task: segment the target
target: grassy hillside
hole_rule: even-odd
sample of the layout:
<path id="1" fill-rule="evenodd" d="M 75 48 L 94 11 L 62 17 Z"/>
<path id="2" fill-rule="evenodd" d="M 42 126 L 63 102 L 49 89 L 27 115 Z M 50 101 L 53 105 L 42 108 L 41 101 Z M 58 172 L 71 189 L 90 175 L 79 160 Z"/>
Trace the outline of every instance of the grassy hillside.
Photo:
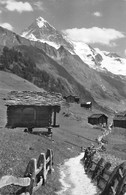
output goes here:
<path id="1" fill-rule="evenodd" d="M 96 145 L 95 140 L 97 136 L 102 134 L 101 128 L 93 128 L 93 126 L 87 123 L 87 117 L 91 114 L 98 111 L 93 109 L 93 111 L 87 111 L 76 104 L 71 104 L 70 108 L 62 107 L 62 109 L 58 116 L 58 122 L 61 126 L 58 128 L 53 128 L 53 141 L 42 134 L 44 131 L 48 131 L 45 129 L 34 129 L 33 134 L 24 133 L 23 129 L 19 128 L 13 129 L 7 129 L 3 127 L 0 128 L 0 132 L 1 134 L 0 138 L 1 148 L 0 153 L 1 169 L 0 176 L 6 175 L 6 174 L 19 176 L 23 176 L 26 167 L 28 163 L 31 158 L 37 158 L 41 152 L 46 152 L 47 148 L 52 148 L 54 152 L 54 172 L 48 178 L 46 185 L 44 186 L 35 193 L 37 195 L 54 195 L 56 191 L 60 190 L 60 185 L 58 180 L 59 176 L 59 168 L 60 164 L 64 162 L 64 160 L 69 158 L 75 156 L 81 152 L 81 146 L 86 147 L 92 143 Z M 125 159 L 126 157 L 124 147 L 120 151 L 115 148 L 115 145 L 117 142 L 113 143 L 113 148 L 111 140 L 114 138 L 113 137 L 109 138 L 109 143 L 107 147 L 107 152 L 119 158 Z M 13 194 L 17 187 L 10 186 L 0 190 L 1 195 Z M 63 113 L 69 113 L 69 117 L 65 117 Z M 119 138 L 115 138 L 118 139 L 118 143 L 119 145 Z M 106 152 L 105 156 L 108 154 Z"/>
<path id="2" fill-rule="evenodd" d="M 8 175 L 23 176 L 25 170 L 28 163 L 31 158 L 37 158 L 41 152 L 46 152 L 47 148 L 52 148 L 54 152 L 54 172 L 48 178 L 46 185 L 44 186 L 36 192 L 36 195 L 54 195 L 56 191 L 60 190 L 60 185 L 58 180 L 59 176 L 59 166 L 64 160 L 74 156 L 81 152 L 81 146 L 86 147 L 92 143 L 92 141 L 96 145 L 95 141 L 96 137 L 102 133 L 101 128 L 95 128 L 87 122 L 87 117 L 93 113 L 100 112 L 93 107 L 92 111 L 85 110 L 84 108 L 81 108 L 79 104 L 71 104 L 69 108 L 64 105 L 61 110 L 58 116 L 57 121 L 60 126 L 59 128 L 53 128 L 53 141 L 49 138 L 43 135 L 43 133 L 47 129 L 34 129 L 33 134 L 24 133 L 24 129 L 20 128 L 13 129 L 9 129 L 5 128 L 6 118 L 6 107 L 4 106 L 5 102 L 2 98 L 5 98 L 8 91 L 13 90 L 40 90 L 40 89 L 23 79 L 10 73 L 2 72 L 1 70 L 0 75 L 0 142 L 1 146 L 0 153 L 0 177 L 4 175 Z M 18 188 L 13 186 L 9 186 L 1 189 L 0 192 L 2 195 L 13 194 Z M 115 153 L 119 157 L 125 158 L 124 147 L 122 151 L 117 152 L 116 148 L 108 145 L 107 150 L 108 151 L 114 154 Z M 68 113 L 68 117 L 65 117 L 64 113 Z"/>
<path id="3" fill-rule="evenodd" d="M 14 74 L 8 72 L 0 71 L 0 127 L 3 126 L 1 127 L 5 126 L 6 120 L 6 106 L 4 105 L 5 103 L 3 99 L 4 98 L 5 98 L 8 92 L 14 90 L 27 90 L 25 91 L 29 90 L 34 91 L 32 90 L 37 91 L 42 91 L 43 89 L 38 88 L 38 87 L 24 79 L 21 78 Z"/>
<path id="4" fill-rule="evenodd" d="M 10 90 L 31 90 L 40 91 L 40 89 L 26 80 L 8 72 L 0 71 L 0 136 L 0 144 L 1 148 L 0 151 L 0 178 L 4 175 L 8 175 L 23 176 L 25 170 L 28 163 L 31 158 L 37 158 L 41 152 L 46 152 L 47 148 L 52 148 L 54 151 L 54 166 L 55 172 L 48 179 L 47 185 L 38 191 L 37 191 L 36 195 L 42 194 L 44 195 L 48 194 L 53 195 L 55 191 L 59 190 L 60 186 L 58 183 L 58 170 L 59 164 L 63 162 L 67 158 L 77 155 L 80 150 L 81 145 L 83 142 L 75 133 L 75 127 L 77 128 L 80 121 L 77 120 L 73 121 L 73 125 L 71 120 L 65 119 L 61 112 L 58 117 L 58 121 L 62 128 L 53 129 L 53 137 L 54 141 L 53 142 L 48 138 L 44 136 L 40 133 L 47 130 L 45 129 L 35 129 L 34 134 L 30 134 L 24 133 L 23 129 L 19 128 L 13 129 L 9 129 L 5 128 L 6 120 L 6 108 L 4 99 Z M 13 194 L 17 187 L 9 186 L 0 190 L 1 195 Z M 63 111 L 67 111 L 67 108 L 63 108 Z M 66 132 L 68 128 L 70 131 Z M 71 130 L 74 132 L 72 133 L 70 133 Z M 73 130 L 73 126 L 74 124 L 74 131 Z M 65 125 L 64 127 L 63 122 Z"/>

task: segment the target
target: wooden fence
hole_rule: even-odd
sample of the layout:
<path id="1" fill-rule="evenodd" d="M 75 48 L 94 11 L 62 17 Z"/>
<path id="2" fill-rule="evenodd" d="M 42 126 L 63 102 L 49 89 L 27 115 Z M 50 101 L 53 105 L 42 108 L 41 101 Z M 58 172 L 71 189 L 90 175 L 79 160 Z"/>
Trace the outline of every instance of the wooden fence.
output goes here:
<path id="1" fill-rule="evenodd" d="M 126 161 L 124 162 L 118 166 L 112 171 L 110 170 L 111 164 L 110 162 L 104 162 L 106 161 L 102 158 L 97 161 L 92 158 L 88 157 L 90 158 L 86 160 L 83 160 L 84 166 L 85 171 L 97 185 L 101 192 L 100 195 L 126 195 Z"/>
<path id="2" fill-rule="evenodd" d="M 51 149 L 47 149 L 46 155 L 45 153 L 41 153 L 38 159 L 39 160 L 34 159 L 34 158 L 30 160 L 28 164 L 25 172 L 23 177 L 22 178 L 18 178 L 13 176 L 3 176 L 0 180 L 0 188 L 10 185 L 15 185 L 23 187 L 14 194 L 21 195 L 31 195 L 36 191 L 43 185 L 44 185 L 47 179 L 47 174 L 52 172 L 53 158 L 53 152 Z"/>

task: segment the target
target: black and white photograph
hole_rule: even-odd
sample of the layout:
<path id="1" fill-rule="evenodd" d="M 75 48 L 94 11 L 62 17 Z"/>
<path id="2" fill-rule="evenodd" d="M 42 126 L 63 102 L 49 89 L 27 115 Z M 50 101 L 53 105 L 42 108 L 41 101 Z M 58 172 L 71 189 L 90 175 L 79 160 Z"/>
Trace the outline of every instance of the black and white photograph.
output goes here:
<path id="1" fill-rule="evenodd" d="M 126 0 L 0 0 L 0 195 L 126 195 Z"/>

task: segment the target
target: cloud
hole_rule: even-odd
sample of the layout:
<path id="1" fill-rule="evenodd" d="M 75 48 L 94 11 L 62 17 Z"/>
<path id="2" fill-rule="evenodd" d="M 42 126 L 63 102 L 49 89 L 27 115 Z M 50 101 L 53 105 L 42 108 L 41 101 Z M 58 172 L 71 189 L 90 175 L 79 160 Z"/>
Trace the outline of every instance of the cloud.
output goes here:
<path id="1" fill-rule="evenodd" d="M 93 15 L 97 17 L 101 17 L 103 15 L 99 12 L 94 12 Z"/>
<path id="2" fill-rule="evenodd" d="M 22 13 L 24 11 L 33 11 L 33 9 L 30 3 L 29 2 L 25 2 L 13 0 L 1 0 L 0 3 L 6 6 L 5 7 L 5 8 L 10 11 L 16 11 L 20 13 Z"/>
<path id="3" fill-rule="evenodd" d="M 0 27 L 1 25 L 2 27 L 12 31 L 14 29 L 12 25 L 8 23 L 0 23 Z"/>
<path id="4" fill-rule="evenodd" d="M 65 33 L 68 37 L 69 38 L 73 41 L 88 43 L 93 43 L 91 44 L 97 43 L 110 46 L 115 46 L 115 42 L 114 41 L 118 39 L 126 37 L 124 35 L 124 34 L 114 29 L 110 29 L 95 27 L 91 27 L 93 28 L 82 28 L 80 29 L 76 28 L 64 30 L 63 33 Z"/>
<path id="5" fill-rule="evenodd" d="M 124 51 L 124 55 L 126 56 L 126 48 Z"/>
<path id="6" fill-rule="evenodd" d="M 33 3 L 35 7 L 39 10 L 45 11 L 44 10 L 43 2 L 39 1 Z"/>

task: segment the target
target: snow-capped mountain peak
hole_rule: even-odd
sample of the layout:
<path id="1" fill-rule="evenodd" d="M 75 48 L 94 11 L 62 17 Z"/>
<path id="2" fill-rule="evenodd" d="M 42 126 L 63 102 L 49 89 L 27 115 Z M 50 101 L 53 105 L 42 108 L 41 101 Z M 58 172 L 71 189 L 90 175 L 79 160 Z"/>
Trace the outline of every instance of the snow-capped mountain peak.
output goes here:
<path id="1" fill-rule="evenodd" d="M 38 17 L 36 20 L 37 23 L 40 29 L 42 27 L 48 22 L 46 20 L 41 17 Z"/>
<path id="2" fill-rule="evenodd" d="M 115 53 L 111 53 L 106 51 L 102 51 L 98 48 L 94 48 L 87 44 L 82 42 L 73 42 L 67 35 L 62 33 L 57 30 L 44 19 L 40 16 L 26 29 L 24 31 L 21 36 L 24 37 L 33 41 L 37 41 L 45 43 L 57 49 L 58 49 L 62 46 L 72 54 L 78 55 L 81 59 L 81 60 L 92 68 L 97 70 L 98 71 L 108 71 L 114 74 L 118 75 L 122 75 L 126 76 L 126 59 L 122 58 Z"/>
<path id="3" fill-rule="evenodd" d="M 36 22 L 39 28 L 42 28 L 43 26 L 47 27 L 47 26 L 52 28 L 52 29 L 56 30 L 52 25 L 43 18 L 41 16 L 37 18 L 36 17 Z"/>
<path id="4" fill-rule="evenodd" d="M 65 39 L 62 33 L 57 30 L 44 19 L 42 17 L 38 17 L 27 29 L 25 29 L 21 35 L 21 36 L 31 40 L 33 41 L 37 41 L 41 42 L 46 43 L 56 48 L 56 49 L 60 48 L 61 45 L 65 46 L 72 54 L 73 48 L 72 44 Z"/>

